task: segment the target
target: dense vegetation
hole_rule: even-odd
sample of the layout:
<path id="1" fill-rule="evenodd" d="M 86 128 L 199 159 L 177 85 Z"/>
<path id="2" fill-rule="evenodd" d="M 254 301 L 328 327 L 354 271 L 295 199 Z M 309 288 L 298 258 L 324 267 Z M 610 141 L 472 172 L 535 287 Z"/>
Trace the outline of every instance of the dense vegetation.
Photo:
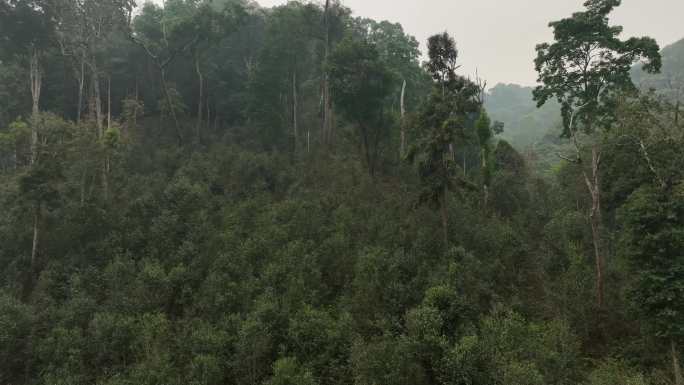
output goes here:
<path id="1" fill-rule="evenodd" d="M 267 10 L 245 0 L 166 0 L 163 7 L 148 3 L 137 9 L 132 0 L 0 0 L 0 384 L 80 384 L 391 385 L 683 384 L 679 356 L 684 340 L 684 125 L 680 116 L 684 88 L 682 42 L 661 51 L 652 38 L 623 38 L 608 18 L 620 0 L 589 0 L 579 12 L 552 24 L 555 41 L 537 46 L 538 89 L 501 85 L 487 91 L 485 81 L 459 75 L 456 42 L 446 32 L 430 37 L 423 65 L 418 42 L 397 24 L 353 17 L 351 11 L 333 0 L 320 5 L 296 2 Z"/>

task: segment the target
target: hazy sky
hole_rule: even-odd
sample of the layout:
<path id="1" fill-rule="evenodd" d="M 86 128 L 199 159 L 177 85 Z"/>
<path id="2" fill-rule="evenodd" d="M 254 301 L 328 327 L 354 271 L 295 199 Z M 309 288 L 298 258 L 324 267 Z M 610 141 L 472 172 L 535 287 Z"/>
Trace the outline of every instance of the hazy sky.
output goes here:
<path id="1" fill-rule="evenodd" d="M 355 15 L 401 23 L 407 32 L 415 36 L 424 48 L 424 43 L 431 34 L 446 30 L 455 37 L 459 48 L 462 74 L 474 74 L 477 69 L 482 77 L 486 78 L 490 86 L 500 82 L 533 85 L 536 80 L 533 64 L 535 44 L 551 39 L 548 22 L 568 16 L 575 11 L 581 10 L 584 0 L 342 0 L 343 4 L 352 9 Z M 651 35 L 663 46 L 684 38 L 684 0 L 623 0 L 622 6 L 616 10 L 613 16 L 614 22 L 623 25 L 625 29 L 624 36 Z M 257 0 L 263 7 L 284 4 L 287 0 Z"/>

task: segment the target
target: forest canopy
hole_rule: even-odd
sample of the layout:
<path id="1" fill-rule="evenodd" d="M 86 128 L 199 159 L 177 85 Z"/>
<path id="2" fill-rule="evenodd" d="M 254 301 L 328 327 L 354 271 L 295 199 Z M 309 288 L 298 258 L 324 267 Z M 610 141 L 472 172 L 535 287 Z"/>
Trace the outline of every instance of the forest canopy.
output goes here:
<path id="1" fill-rule="evenodd" d="M 489 88 L 485 79 L 460 70 L 459 37 L 440 30 L 421 43 L 398 23 L 359 17 L 337 0 L 293 1 L 268 9 L 248 0 L 165 0 L 163 4 L 128 0 L 0 0 L 0 385 L 76 384 L 383 385 L 684 385 L 680 356 L 684 346 L 684 139 L 684 40 L 663 49 L 651 37 L 627 36 L 611 17 L 620 0 L 589 0 L 576 12 L 549 24 L 554 38 L 536 47 L 537 88 L 502 83 Z"/>

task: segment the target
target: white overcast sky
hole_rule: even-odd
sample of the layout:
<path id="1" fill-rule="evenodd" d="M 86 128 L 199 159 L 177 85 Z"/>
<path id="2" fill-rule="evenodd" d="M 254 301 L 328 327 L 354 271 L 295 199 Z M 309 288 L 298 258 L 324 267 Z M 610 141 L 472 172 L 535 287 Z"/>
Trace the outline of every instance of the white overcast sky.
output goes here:
<path id="1" fill-rule="evenodd" d="M 352 9 L 354 15 L 401 23 L 409 34 L 414 35 L 421 43 L 421 48 L 429 35 L 446 30 L 455 37 L 459 48 L 463 74 L 474 74 L 476 69 L 492 86 L 500 82 L 532 85 L 537 81 L 532 62 L 535 55 L 534 48 L 537 43 L 550 40 L 552 35 L 548 26 L 549 21 L 569 16 L 572 12 L 581 10 L 584 0 L 342 0 L 343 4 Z M 655 38 L 662 47 L 684 38 L 684 0 L 623 0 L 622 6 L 613 13 L 613 22 L 625 26 L 623 37 L 648 35 Z M 284 4 L 288 0 L 257 0 L 263 7 Z"/>

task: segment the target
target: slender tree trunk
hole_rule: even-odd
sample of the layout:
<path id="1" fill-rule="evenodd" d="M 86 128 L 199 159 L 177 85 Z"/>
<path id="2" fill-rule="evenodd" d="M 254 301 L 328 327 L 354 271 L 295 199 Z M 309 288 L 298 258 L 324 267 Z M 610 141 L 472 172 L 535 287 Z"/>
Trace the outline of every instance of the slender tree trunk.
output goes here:
<path id="1" fill-rule="evenodd" d="M 103 198 L 106 203 L 109 199 L 109 189 L 108 172 L 108 168 L 109 156 L 110 155 L 106 154 L 102 164 L 102 176 Z"/>
<path id="2" fill-rule="evenodd" d="M 37 159 L 38 133 L 37 121 L 40 109 L 40 100 L 42 88 L 42 71 L 40 67 L 39 57 L 39 53 L 37 49 L 32 47 L 30 53 L 30 83 L 32 99 L 32 111 L 31 138 L 31 164 L 35 163 Z"/>
<path id="3" fill-rule="evenodd" d="M 296 154 L 298 145 L 298 104 L 297 81 L 297 75 L 295 70 L 293 73 L 292 83 L 293 103 L 293 124 L 294 144 L 294 148 Z"/>
<path id="4" fill-rule="evenodd" d="M 91 64 L 92 73 L 91 78 L 92 78 L 93 100 L 98 138 L 102 139 L 104 136 L 104 120 L 102 108 L 102 99 L 100 87 L 100 80 L 98 70 L 94 58 Z M 101 170 L 101 178 L 103 198 L 106 202 L 108 198 L 108 182 L 106 168 L 106 159 L 102 159 Z"/>
<path id="5" fill-rule="evenodd" d="M 208 97 L 206 103 L 206 127 L 208 131 L 210 131 L 212 127 L 211 126 L 212 123 L 211 116 L 210 101 Z"/>
<path id="6" fill-rule="evenodd" d="M 334 142 L 333 135 L 332 110 L 330 94 L 330 89 L 328 76 L 326 73 L 324 83 L 324 121 L 323 123 L 324 141 L 327 145 L 331 145 Z"/>
<path id="7" fill-rule="evenodd" d="M 603 257 L 601 228 L 602 224 L 600 174 L 601 156 L 600 145 L 595 143 L 592 148 L 591 177 L 583 167 L 582 173 L 592 201 L 592 206 L 589 215 L 595 257 L 596 293 L 597 305 L 599 309 L 603 309 L 604 301 L 604 278 L 603 274 L 604 262 Z M 581 165 L 582 155 L 577 135 L 577 131 L 573 129 L 577 110 L 572 112 L 569 125 L 573 142 L 577 155 L 576 162 Z M 591 132 L 591 123 L 589 129 Z"/>
<path id="8" fill-rule="evenodd" d="M 34 209 L 33 222 L 33 237 L 32 241 L 31 262 L 31 268 L 35 273 L 36 264 L 37 252 L 39 244 L 40 228 L 41 208 L 41 204 L 37 203 Z"/>
<path id="9" fill-rule="evenodd" d="M 466 150 L 464 147 L 463 160 L 463 167 L 464 175 L 467 175 L 467 157 Z"/>
<path id="10" fill-rule="evenodd" d="M 42 73 L 39 61 L 39 53 L 37 49 L 32 47 L 30 54 L 30 81 L 32 100 L 32 113 L 31 136 L 31 158 L 30 162 L 33 166 L 38 160 L 38 123 L 40 108 L 39 104 L 42 88 Z M 37 252 L 39 244 L 39 239 L 40 231 L 39 227 L 40 223 L 40 204 L 39 201 L 34 209 L 33 218 L 33 234 L 31 256 L 31 270 L 35 272 Z"/>
<path id="11" fill-rule="evenodd" d="M 642 138 L 637 138 L 636 141 L 638 142 L 641 152 L 642 156 L 644 159 L 649 169 L 659 184 L 662 189 L 667 189 L 667 184 L 663 178 L 660 175 L 653 162 L 649 152 Z"/>
<path id="12" fill-rule="evenodd" d="M 111 110 L 111 74 L 108 78 L 107 100 L 107 129 L 110 130 L 111 128 L 111 117 L 112 119 Z"/>
<path id="13" fill-rule="evenodd" d="M 132 128 L 133 132 L 137 132 L 137 119 L 139 110 L 142 112 L 141 104 L 139 102 L 139 83 L 137 75 L 136 74 L 135 85 L 135 103 L 136 101 L 135 109 L 133 115 L 133 124 Z M 128 135 L 133 135 L 133 133 L 129 131 Z"/>
<path id="14" fill-rule="evenodd" d="M 443 239 L 445 247 L 448 247 L 449 243 L 448 236 L 448 188 L 445 184 L 443 191 L 443 195 L 440 209 L 441 215 L 442 227 L 443 235 Z"/>
<path id="15" fill-rule="evenodd" d="M 333 140 L 332 107 L 332 104 L 330 92 L 329 74 L 326 68 L 323 79 L 323 131 L 324 143 L 328 145 L 332 144 Z M 326 63 L 326 67 L 329 59 L 330 49 L 330 33 L 329 22 L 330 0 L 326 0 L 324 11 L 325 37 L 324 56 L 324 62 Z"/>
<path id="16" fill-rule="evenodd" d="M 32 113 L 35 115 L 39 113 L 39 104 L 41 95 L 42 87 L 42 72 L 40 67 L 39 56 L 38 50 L 32 47 L 30 55 L 30 80 L 32 100 Z"/>
<path id="17" fill-rule="evenodd" d="M 406 112 L 405 107 L 405 95 L 407 83 L 406 80 L 403 80 L 400 102 L 401 120 L 400 143 L 400 155 L 403 159 L 406 153 L 406 139 L 405 120 L 404 122 Z"/>
<path id="18" fill-rule="evenodd" d="M 181 147 L 183 140 L 181 132 L 180 126 L 173 102 L 171 98 L 170 94 L 166 80 L 166 72 L 164 68 L 160 68 L 161 76 L 162 90 L 164 94 L 167 104 L 170 113 L 174 122 L 178 144 Z"/>
<path id="19" fill-rule="evenodd" d="M 671 354 L 673 366 L 673 370 L 675 379 L 675 385 L 684 385 L 684 375 L 682 374 L 682 370 L 681 366 L 679 362 L 679 358 L 678 353 L 674 339 L 671 339 Z"/>
<path id="20" fill-rule="evenodd" d="M 373 171 L 371 155 L 369 145 L 368 131 L 364 125 L 360 123 L 359 127 L 361 134 L 363 155 L 365 159 L 366 163 L 367 169 L 371 178 L 374 176 Z"/>
<path id="21" fill-rule="evenodd" d="M 487 170 L 488 166 L 487 159 L 487 150 L 482 148 L 482 169 L 484 181 L 483 186 L 483 208 L 485 213 L 487 213 L 488 209 L 489 188 L 488 184 L 487 175 Z"/>
<path id="22" fill-rule="evenodd" d="M 198 78 L 199 89 L 198 108 L 197 120 L 196 125 L 196 129 L 197 143 L 201 145 L 201 128 L 203 117 L 203 109 L 204 87 L 204 80 L 200 65 L 199 59 L 199 55 L 195 51 L 195 67 Z"/>
<path id="23" fill-rule="evenodd" d="M 602 309 L 604 304 L 604 280 L 603 271 L 604 263 L 602 251 L 601 227 L 602 222 L 600 180 L 599 175 L 599 171 L 601 160 L 601 154 L 599 148 L 595 145 L 592 149 L 592 172 L 591 177 L 584 171 L 585 182 L 590 194 L 592 202 L 592 206 L 590 212 L 590 220 L 595 258 L 596 280 L 596 287 L 597 305 L 599 309 Z"/>
<path id="24" fill-rule="evenodd" d="M 93 61 L 92 68 L 92 73 L 91 77 L 93 94 L 94 110 L 95 116 L 98 133 L 98 137 L 101 139 L 104 133 L 103 121 L 102 104 L 100 86 L 100 81 L 98 71 L 96 66 Z"/>
<path id="25" fill-rule="evenodd" d="M 79 77 L 78 81 L 79 85 L 78 95 L 77 118 L 77 124 L 80 124 L 83 105 L 83 96 L 85 81 L 85 55 L 83 54 L 81 58 Z"/>

